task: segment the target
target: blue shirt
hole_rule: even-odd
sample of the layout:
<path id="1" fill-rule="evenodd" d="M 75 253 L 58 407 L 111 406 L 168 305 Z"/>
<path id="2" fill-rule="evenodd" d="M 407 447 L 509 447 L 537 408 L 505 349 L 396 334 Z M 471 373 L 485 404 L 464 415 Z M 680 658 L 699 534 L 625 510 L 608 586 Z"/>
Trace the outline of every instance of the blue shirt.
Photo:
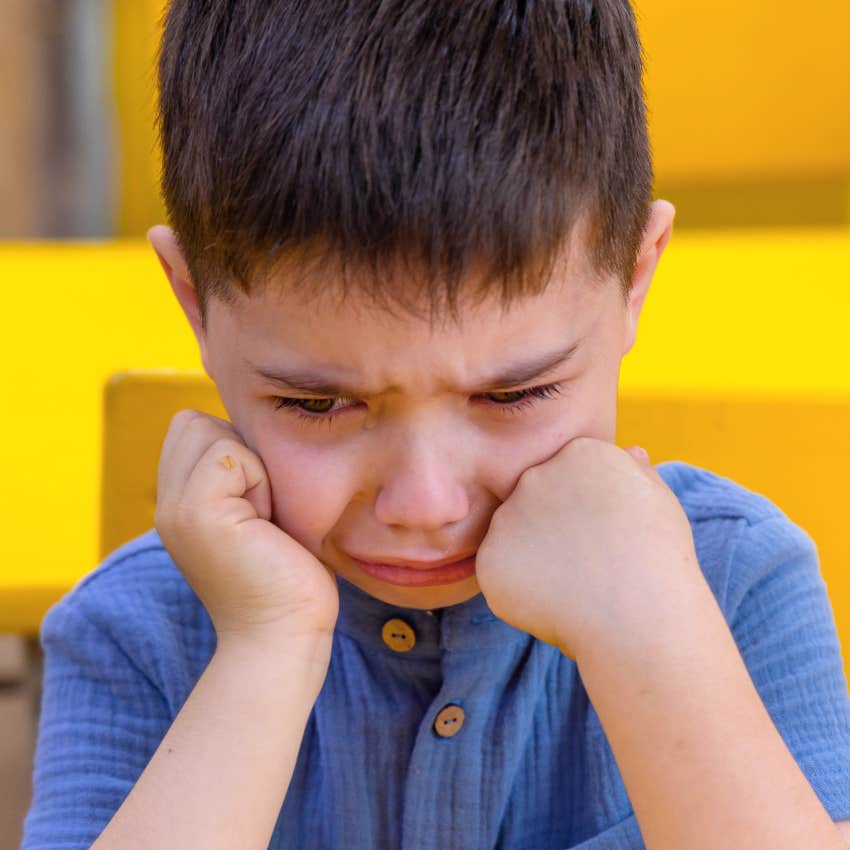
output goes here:
<path id="1" fill-rule="evenodd" d="M 552 647 L 494 617 L 482 594 L 434 613 L 381 602 L 339 577 L 340 611 L 326 680 L 309 718 L 293 777 L 269 846 L 275 850 L 637 850 L 645 845 L 611 749 L 574 662 Z M 81 850 L 89 848 L 127 796 L 210 660 L 217 641 L 209 616 L 152 530 L 119 548 L 48 611 L 40 629 L 45 662 L 31 806 L 25 821 L 22 850 Z M 656 466 L 690 519 L 700 566 L 730 627 L 753 681 L 784 741 L 833 820 L 850 818 L 850 701 L 835 624 L 812 539 L 767 499 L 713 473 L 679 461 Z"/>

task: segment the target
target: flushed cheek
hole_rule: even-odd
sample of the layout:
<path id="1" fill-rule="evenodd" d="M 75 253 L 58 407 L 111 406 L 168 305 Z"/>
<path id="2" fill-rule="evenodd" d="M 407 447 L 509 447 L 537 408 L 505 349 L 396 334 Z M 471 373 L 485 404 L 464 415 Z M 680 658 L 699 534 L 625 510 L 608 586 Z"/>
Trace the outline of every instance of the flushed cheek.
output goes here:
<path id="1" fill-rule="evenodd" d="M 590 410 L 584 419 L 580 430 L 576 430 L 572 436 L 586 436 L 612 443 L 615 442 L 616 432 L 616 395 L 611 399 L 603 399 Z"/>
<path id="2" fill-rule="evenodd" d="M 272 521 L 301 544 L 316 552 L 321 546 L 321 542 L 343 512 L 350 495 L 350 482 L 345 481 L 346 464 L 335 451 L 288 442 L 278 441 L 259 448 L 270 480 L 272 500 Z"/>
<path id="3" fill-rule="evenodd" d="M 614 417 L 611 412 L 600 405 L 586 405 L 580 408 L 577 404 L 564 409 L 563 414 L 552 419 L 546 426 L 534 430 L 529 439 L 523 441 L 521 452 L 515 446 L 514 458 L 523 457 L 522 469 L 544 462 L 577 437 L 592 437 L 602 440 L 613 441 L 614 427 Z"/>
<path id="4" fill-rule="evenodd" d="M 617 395 L 616 375 L 612 381 L 602 373 L 597 378 L 584 381 L 581 386 L 576 388 L 568 402 L 559 412 L 551 427 L 541 436 L 540 445 L 559 443 L 561 447 L 573 439 L 580 436 L 590 437 L 609 442 L 614 442 L 616 433 Z"/>
<path id="5" fill-rule="evenodd" d="M 386 482 L 372 478 L 377 467 L 374 456 L 369 459 L 351 444 L 332 446 L 326 440 L 313 442 L 262 430 L 254 432 L 254 449 L 261 457 L 269 475 L 272 499 L 272 521 L 301 544 L 317 554 L 324 549 L 329 534 L 354 510 L 361 519 L 363 504 L 353 508 L 352 498 Z M 544 462 L 575 437 L 586 436 L 613 441 L 615 425 L 615 408 L 610 411 L 602 404 L 579 405 L 574 403 L 564 413 L 524 429 L 496 429 L 487 435 L 461 441 L 465 448 L 463 462 L 453 468 L 477 496 L 487 493 L 497 501 L 504 501 L 525 468 Z"/>

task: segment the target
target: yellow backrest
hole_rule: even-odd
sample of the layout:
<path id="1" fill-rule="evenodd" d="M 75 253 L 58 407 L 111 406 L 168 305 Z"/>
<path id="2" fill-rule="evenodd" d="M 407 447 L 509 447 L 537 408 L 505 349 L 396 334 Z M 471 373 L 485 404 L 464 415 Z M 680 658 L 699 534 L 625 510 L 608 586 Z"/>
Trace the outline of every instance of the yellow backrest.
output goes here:
<path id="1" fill-rule="evenodd" d="M 227 415 L 212 381 L 200 372 L 172 370 L 135 370 L 115 374 L 107 381 L 104 391 L 104 419 L 100 532 L 100 559 L 125 542 L 153 527 L 159 456 L 172 416 L 181 409 L 192 408 L 226 419 Z"/>
<path id="2" fill-rule="evenodd" d="M 850 641 L 850 579 L 844 567 L 850 560 L 850 543 L 845 532 L 846 497 L 843 483 L 850 479 L 850 451 L 843 450 L 850 427 L 850 400 L 819 401 L 784 398 L 754 400 L 747 397 L 625 392 L 619 399 L 617 444 L 623 446 L 639 443 L 647 449 L 654 465 L 667 460 L 683 460 L 729 478 L 768 497 L 815 539 L 840 632 Z M 172 371 L 130 371 L 113 376 L 106 386 L 101 534 L 101 557 L 126 541 L 153 527 L 158 457 L 172 415 L 187 406 L 227 419 L 213 383 L 203 373 Z M 773 442 L 787 447 L 782 457 L 763 449 L 767 433 Z"/>

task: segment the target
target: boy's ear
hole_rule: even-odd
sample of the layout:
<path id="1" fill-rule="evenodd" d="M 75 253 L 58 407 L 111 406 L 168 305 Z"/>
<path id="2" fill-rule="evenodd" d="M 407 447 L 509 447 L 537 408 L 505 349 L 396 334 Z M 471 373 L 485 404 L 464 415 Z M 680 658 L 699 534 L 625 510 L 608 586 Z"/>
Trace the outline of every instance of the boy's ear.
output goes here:
<path id="1" fill-rule="evenodd" d="M 203 325 L 199 298 L 191 278 L 183 255 L 178 243 L 176 235 L 172 229 L 163 225 L 157 225 L 147 230 L 147 237 L 155 252 L 177 299 L 192 328 L 199 345 L 205 370 L 209 373 L 207 366 L 206 335 Z"/>
<path id="2" fill-rule="evenodd" d="M 627 326 L 623 352 L 624 356 L 632 347 L 636 339 L 638 321 L 645 298 L 662 254 L 672 234 L 673 222 L 675 215 L 675 207 L 666 200 L 657 200 L 652 203 L 650 217 L 644 235 L 629 295 L 627 310 Z"/>

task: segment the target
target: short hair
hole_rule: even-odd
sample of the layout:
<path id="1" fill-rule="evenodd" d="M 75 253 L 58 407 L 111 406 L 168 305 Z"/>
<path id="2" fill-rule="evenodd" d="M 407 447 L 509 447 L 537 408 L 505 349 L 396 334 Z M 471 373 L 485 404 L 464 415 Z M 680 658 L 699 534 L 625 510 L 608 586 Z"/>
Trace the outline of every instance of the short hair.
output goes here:
<path id="1" fill-rule="evenodd" d="M 585 250 L 597 280 L 615 275 L 626 298 L 651 208 L 653 176 L 643 84 L 643 50 L 629 0 L 226 0 L 172 0 L 163 15 L 158 61 L 159 100 L 156 122 L 162 149 L 161 188 L 168 215 L 205 313 L 209 294 L 232 304 L 235 288 L 249 295 L 288 259 L 298 268 L 335 260 L 343 274 L 329 276 L 344 299 L 349 289 L 348 266 L 357 269 L 355 289 L 386 309 L 399 304 L 412 313 L 424 298 L 433 311 L 457 313 L 457 295 L 473 269 L 483 269 L 481 297 L 487 297 L 498 280 L 503 306 L 518 296 L 542 293 L 555 262 L 580 218 L 587 221 Z M 406 274 L 381 274 L 401 262 Z"/>

